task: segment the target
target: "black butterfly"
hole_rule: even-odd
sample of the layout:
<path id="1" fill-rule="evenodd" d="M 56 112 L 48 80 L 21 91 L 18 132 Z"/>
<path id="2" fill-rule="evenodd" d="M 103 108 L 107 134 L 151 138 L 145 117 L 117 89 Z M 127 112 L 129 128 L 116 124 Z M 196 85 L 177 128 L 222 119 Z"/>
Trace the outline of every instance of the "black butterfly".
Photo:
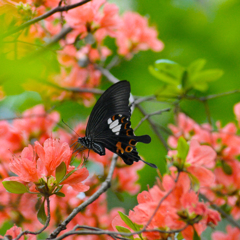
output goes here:
<path id="1" fill-rule="evenodd" d="M 152 167 L 157 169 L 157 166 L 151 163 L 146 162 L 139 157 L 136 147 L 137 142 L 150 143 L 151 139 L 149 135 L 137 136 L 134 135 L 130 120 L 131 114 L 129 104 L 130 88 L 130 84 L 128 81 L 124 80 L 113 85 L 104 92 L 95 105 L 91 113 L 87 124 L 85 137 L 79 137 L 76 143 L 82 145 L 75 150 L 91 149 L 100 155 L 105 155 L 105 147 L 122 158 L 127 165 L 132 165 L 134 161 L 137 162 L 140 160 Z"/>

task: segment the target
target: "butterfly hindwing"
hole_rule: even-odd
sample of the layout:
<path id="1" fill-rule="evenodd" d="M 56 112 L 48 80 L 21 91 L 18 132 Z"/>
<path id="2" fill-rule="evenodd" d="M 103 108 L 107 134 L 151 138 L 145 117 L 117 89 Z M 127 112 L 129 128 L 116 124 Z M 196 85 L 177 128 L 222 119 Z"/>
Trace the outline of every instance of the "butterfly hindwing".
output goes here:
<path id="1" fill-rule="evenodd" d="M 148 135 L 139 136 L 135 136 L 133 130 L 131 126 L 130 118 L 125 115 L 117 114 L 110 117 L 105 124 L 104 130 L 93 140 L 95 141 L 104 143 L 104 146 L 111 151 L 119 155 L 123 159 L 126 164 L 131 165 L 135 161 L 139 161 L 140 159 L 136 147 L 137 142 L 150 143 L 151 139 Z"/>

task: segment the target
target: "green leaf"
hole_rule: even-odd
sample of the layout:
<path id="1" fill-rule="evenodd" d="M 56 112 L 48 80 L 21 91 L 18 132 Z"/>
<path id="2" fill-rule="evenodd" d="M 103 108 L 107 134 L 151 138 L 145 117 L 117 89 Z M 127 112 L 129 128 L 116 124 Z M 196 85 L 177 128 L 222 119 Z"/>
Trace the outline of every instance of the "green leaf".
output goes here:
<path id="1" fill-rule="evenodd" d="M 61 192 L 57 192 L 54 194 L 60 197 L 65 197 L 65 194 Z"/>
<path id="2" fill-rule="evenodd" d="M 177 240 L 183 240 L 184 239 L 181 232 L 180 231 L 177 235 Z"/>
<path id="3" fill-rule="evenodd" d="M 57 168 L 56 171 L 56 177 L 57 183 L 60 183 L 63 179 L 66 174 L 67 168 L 66 170 L 66 165 L 63 161 Z"/>
<path id="4" fill-rule="evenodd" d="M 23 184 L 19 182 L 15 181 L 3 181 L 2 183 L 4 187 L 8 192 L 17 194 L 21 194 L 26 193 L 28 192 L 28 188 Z"/>
<path id="5" fill-rule="evenodd" d="M 202 70 L 202 69 L 206 63 L 206 60 L 204 59 L 198 59 L 196 60 L 190 64 L 188 68 L 188 73 L 189 71 L 190 76 L 192 76 L 198 72 Z"/>
<path id="6" fill-rule="evenodd" d="M 225 174 L 230 175 L 232 175 L 233 171 L 231 167 L 226 161 L 222 161 L 222 170 L 223 170 Z"/>
<path id="7" fill-rule="evenodd" d="M 165 83 L 173 85 L 179 85 L 181 80 L 182 75 L 184 70 L 184 68 L 178 64 L 172 61 L 163 59 L 161 60 L 157 60 L 154 65 L 154 68 L 153 66 L 149 66 L 149 70 L 152 75 L 160 80 Z"/>
<path id="8" fill-rule="evenodd" d="M 194 231 L 193 240 L 201 240 L 200 236 L 198 234 L 195 229 L 194 227 Z"/>
<path id="9" fill-rule="evenodd" d="M 181 78 L 181 84 L 183 89 L 185 89 L 187 85 L 188 79 L 188 72 L 186 71 L 184 71 Z"/>
<path id="10" fill-rule="evenodd" d="M 44 199 L 37 214 L 37 217 L 40 223 L 42 223 L 44 226 L 47 220 L 47 217 L 45 211 L 44 205 L 45 201 L 45 199 Z"/>
<path id="11" fill-rule="evenodd" d="M 192 174 L 188 172 L 188 175 L 191 181 L 192 187 L 192 188 L 196 193 L 198 191 L 200 187 L 200 183 L 197 177 L 196 177 Z"/>
<path id="12" fill-rule="evenodd" d="M 189 150 L 189 146 L 185 139 L 182 137 L 181 136 L 178 140 L 177 150 L 178 152 L 178 157 L 183 160 L 184 160 L 184 163 L 186 158 Z"/>
<path id="13" fill-rule="evenodd" d="M 65 180 L 70 176 L 76 171 L 78 170 L 76 169 L 74 169 L 71 171 L 66 175 L 65 175 L 61 181 L 62 182 Z"/>
<path id="14" fill-rule="evenodd" d="M 123 213 L 119 211 L 120 212 L 118 212 L 121 218 L 125 223 L 125 224 L 133 230 L 135 231 L 139 231 L 140 229 L 141 228 L 130 220 L 132 219 L 129 219 L 129 217 Z"/>
<path id="15" fill-rule="evenodd" d="M 197 83 L 193 83 L 193 88 L 202 92 L 206 91 L 208 88 L 208 84 L 205 82 L 201 82 Z"/>
<path id="16" fill-rule="evenodd" d="M 214 81 L 221 77 L 223 75 L 223 71 L 219 69 L 212 69 L 208 70 L 202 71 L 197 74 L 192 78 L 191 77 L 191 82 L 207 82 Z"/>
<path id="17" fill-rule="evenodd" d="M 117 228 L 118 232 L 126 233 L 130 233 L 132 232 L 128 229 L 124 227 L 120 226 L 116 226 L 116 230 Z M 127 236 L 121 235 L 124 237 L 128 239 L 134 240 L 133 236 Z"/>

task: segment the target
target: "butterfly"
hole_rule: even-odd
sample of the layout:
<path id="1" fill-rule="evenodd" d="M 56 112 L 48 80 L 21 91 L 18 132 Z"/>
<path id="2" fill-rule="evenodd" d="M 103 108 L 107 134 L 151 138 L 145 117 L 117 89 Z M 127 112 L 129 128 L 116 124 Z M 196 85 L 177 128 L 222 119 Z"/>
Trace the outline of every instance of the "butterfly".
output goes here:
<path id="1" fill-rule="evenodd" d="M 90 149 L 102 156 L 105 155 L 105 149 L 107 149 L 121 157 L 127 165 L 131 165 L 135 162 L 142 161 L 153 168 L 157 168 L 156 164 L 149 163 L 141 159 L 138 154 L 136 147 L 137 142 L 150 143 L 151 139 L 149 135 L 135 136 L 132 128 L 131 127 L 131 112 L 129 104 L 130 90 L 130 82 L 123 80 L 114 84 L 103 93 L 96 103 L 91 113 L 87 124 L 85 137 L 78 137 L 78 139 L 75 143 L 79 146 L 75 151 L 81 151 L 86 149 Z"/>

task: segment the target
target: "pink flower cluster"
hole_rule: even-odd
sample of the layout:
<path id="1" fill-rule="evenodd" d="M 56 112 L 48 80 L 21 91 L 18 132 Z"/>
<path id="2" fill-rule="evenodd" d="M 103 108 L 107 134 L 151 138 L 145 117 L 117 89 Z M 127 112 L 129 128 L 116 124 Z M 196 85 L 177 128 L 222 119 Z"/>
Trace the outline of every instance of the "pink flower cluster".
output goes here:
<path id="1" fill-rule="evenodd" d="M 169 127 L 174 135 L 169 137 L 168 142 L 172 148 L 176 148 L 179 137 L 184 137 L 186 140 L 191 141 L 190 145 L 191 147 L 192 142 L 197 142 L 203 144 L 206 149 L 201 155 L 197 151 L 195 154 L 196 158 L 203 156 L 204 154 L 208 154 L 207 148 L 210 146 L 214 149 L 216 158 L 213 158 L 201 163 L 207 167 L 204 171 L 197 167 L 194 171 L 192 170 L 193 163 L 185 169 L 197 178 L 201 186 L 200 190 L 211 202 L 221 206 L 227 207 L 229 212 L 236 220 L 240 219 L 240 210 L 239 203 L 240 197 L 239 193 L 240 183 L 239 173 L 240 169 L 240 164 L 239 160 L 240 152 L 240 138 L 238 134 L 240 115 L 240 102 L 234 106 L 234 112 L 236 116 L 237 124 L 232 122 L 223 127 L 219 121 L 216 123 L 217 131 L 213 130 L 209 123 L 200 125 L 193 120 L 182 113 L 178 114 L 177 126 L 170 124 Z M 233 234 L 237 234 L 237 230 L 232 230 L 228 227 L 228 232 L 235 232 Z M 218 234 L 224 237 L 224 234 Z M 190 162 L 187 159 L 186 162 Z M 213 236 L 219 235 L 217 234 Z"/>
<path id="2" fill-rule="evenodd" d="M 207 181 L 214 182 L 214 175 L 208 168 L 212 166 L 216 156 L 214 150 L 208 146 L 202 146 L 196 141 L 192 139 L 186 160 L 180 172 L 179 173 L 177 167 L 171 167 L 169 174 L 164 175 L 162 182 L 159 179 L 157 185 L 147 191 L 142 192 L 138 196 L 138 204 L 133 210 L 129 212 L 129 218 L 136 224 L 142 226 L 147 226 L 147 230 L 154 229 L 158 229 L 164 231 L 174 230 L 181 231 L 182 236 L 187 240 L 193 240 L 194 230 L 195 230 L 199 236 L 205 230 L 208 225 L 217 225 L 220 220 L 220 216 L 218 212 L 209 208 L 209 205 L 199 200 L 197 190 L 194 190 L 192 178 L 193 176 L 199 180 L 202 187 L 207 186 Z M 143 236 L 153 240 L 156 239 L 166 239 L 169 237 L 175 235 L 172 233 L 144 232 Z M 129 228 L 118 215 L 113 222 L 113 226 L 123 226 Z M 168 156 L 171 156 L 173 163 L 177 155 L 177 152 L 170 151 Z"/>
<path id="3" fill-rule="evenodd" d="M 65 88 L 92 88 L 100 85 L 101 76 L 101 72 L 96 68 L 96 64 L 101 63 L 102 67 L 105 63 L 107 58 L 114 57 L 112 52 L 107 46 L 104 40 L 108 37 L 115 39 L 117 47 L 117 54 L 129 59 L 135 54 L 141 51 L 152 50 L 157 52 L 162 50 L 164 46 L 162 42 L 158 39 L 158 32 L 154 27 L 150 27 L 148 23 L 148 19 L 134 12 L 126 12 L 121 17 L 117 4 L 109 3 L 105 0 L 92 0 L 82 5 L 62 13 L 56 13 L 43 20 L 43 23 L 38 22 L 31 26 L 27 34 L 20 34 L 17 39 L 24 42 L 35 43 L 36 39 L 44 44 L 46 39 L 50 39 L 61 32 L 63 27 L 67 28 L 70 26 L 73 30 L 67 34 L 65 38 L 60 41 L 61 50 L 57 51 L 57 56 L 61 69 L 60 73 L 49 76 L 48 81 L 52 82 Z M 18 24 L 37 16 L 41 15 L 53 8 L 58 6 L 59 1 L 54 0 L 28 0 L 24 3 L 13 1 L 4 1 L 0 3 L 6 7 L 17 12 L 15 17 Z M 79 93 L 68 91 L 59 91 L 55 89 L 51 90 L 51 98 L 60 100 L 65 99 L 83 99 L 84 105 L 89 105 L 93 103 L 93 94 L 87 93 Z M 61 6 L 66 5 L 66 6 L 79 3 L 79 0 L 69 0 L 61 2 Z M 20 49 L 21 53 L 19 56 L 24 56 L 28 51 L 25 46 L 24 51 Z"/>
<path id="4" fill-rule="evenodd" d="M 87 169 L 81 165 L 77 168 L 70 165 L 72 153 L 69 146 L 71 142 L 72 136 L 62 129 L 53 130 L 59 120 L 59 115 L 57 112 L 47 113 L 42 105 L 38 105 L 30 109 L 26 110 L 23 114 L 22 118 L 15 119 L 10 123 L 6 121 L 0 121 L 0 143 L 2 144 L 0 158 L 0 176 L 1 180 L 0 189 L 1 200 L 0 219 L 1 224 L 8 220 L 24 228 L 33 231 L 42 227 L 37 218 L 37 195 L 32 193 L 50 194 L 50 199 L 52 220 L 50 224 L 50 230 L 54 228 L 56 223 L 65 218 L 73 209 L 91 196 L 99 187 L 101 183 L 99 176 L 90 172 L 90 177 Z M 107 210 L 106 196 L 103 194 L 94 204 L 87 207 L 85 211 L 68 226 L 73 228 L 74 224 L 80 223 L 96 227 L 100 227 L 104 229 L 111 229 L 111 219 L 116 216 L 118 209 Z M 137 169 L 138 170 L 144 167 L 141 163 L 128 166 L 119 159 L 117 166 L 114 172 L 114 181 L 112 185 L 113 190 L 119 192 L 127 191 L 131 194 L 136 194 L 139 190 Z M 102 174 L 102 178 L 106 178 L 110 164 L 113 155 L 109 150 L 105 156 L 101 156 L 91 151 L 90 153 L 89 160 L 101 165 L 104 170 Z M 19 182 L 28 188 L 30 193 L 25 193 L 21 195 L 7 192 L 2 183 L 10 181 Z M 73 173 L 60 183 L 56 183 L 56 169 L 64 162 L 66 169 L 66 175 Z M 86 123 L 81 123 L 76 126 L 74 130 L 81 136 L 85 135 Z M 65 194 L 65 198 L 57 196 L 53 193 L 59 184 L 63 186 L 61 192 Z M 87 153 L 83 153 L 76 156 L 76 162 L 80 161 L 79 157 L 86 157 Z M 51 138 L 53 137 L 61 138 L 59 140 Z M 14 230 L 18 229 L 18 235 L 20 230 L 15 226 Z M 34 145 L 29 145 L 35 141 Z M 78 192 L 82 192 L 81 197 Z M 40 139 L 39 143 L 36 139 Z M 18 176 L 13 176 L 13 173 Z"/>

